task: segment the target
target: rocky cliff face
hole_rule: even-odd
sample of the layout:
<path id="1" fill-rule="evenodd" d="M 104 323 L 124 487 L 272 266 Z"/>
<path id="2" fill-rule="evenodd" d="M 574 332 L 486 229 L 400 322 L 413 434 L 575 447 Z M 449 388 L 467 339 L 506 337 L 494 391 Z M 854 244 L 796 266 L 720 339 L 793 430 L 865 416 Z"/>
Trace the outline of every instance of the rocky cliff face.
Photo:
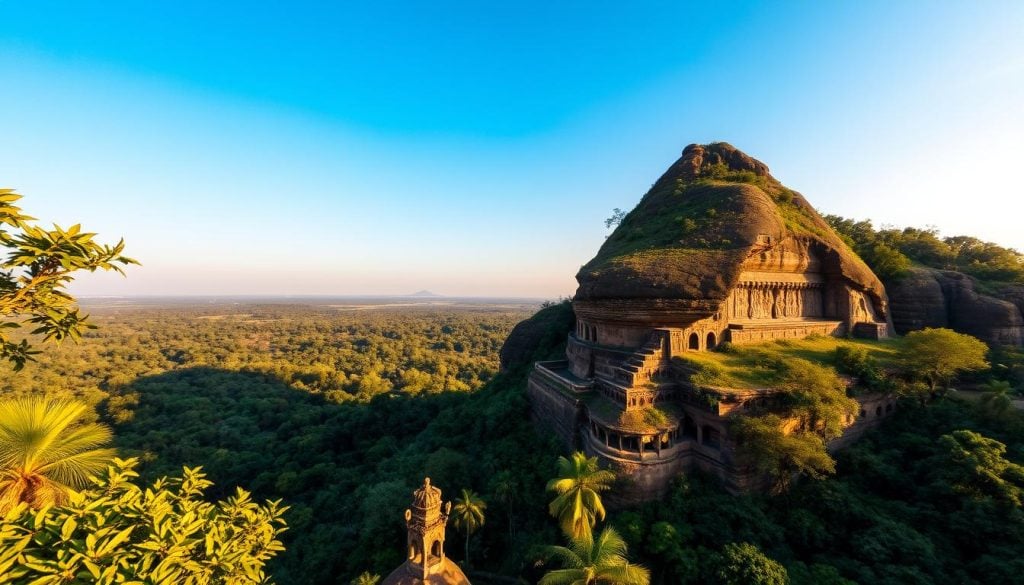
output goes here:
<path id="1" fill-rule="evenodd" d="M 509 334 L 499 352 L 500 367 L 503 372 L 525 366 L 537 360 L 561 358 L 564 354 L 564 343 L 566 336 L 573 328 L 576 319 L 570 302 L 562 302 L 541 309 L 533 316 L 518 323 Z"/>
<path id="2" fill-rule="evenodd" d="M 913 268 L 908 275 L 887 285 L 893 324 L 899 334 L 927 327 L 948 327 L 963 333 L 971 334 L 988 343 L 998 345 L 1024 345 L 1024 285 L 1004 285 L 995 292 L 995 296 L 978 292 L 976 281 L 971 277 L 955 271 L 945 271 L 927 268 Z"/>

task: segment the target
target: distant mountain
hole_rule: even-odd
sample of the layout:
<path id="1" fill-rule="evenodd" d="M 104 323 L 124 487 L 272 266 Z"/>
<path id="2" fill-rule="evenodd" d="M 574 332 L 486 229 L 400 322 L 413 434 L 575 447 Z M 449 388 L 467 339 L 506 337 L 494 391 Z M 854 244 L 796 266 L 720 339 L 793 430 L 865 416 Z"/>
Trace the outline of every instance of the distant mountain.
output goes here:
<path id="1" fill-rule="evenodd" d="M 428 290 L 421 290 L 408 296 L 413 297 L 425 297 L 436 298 L 444 296 L 442 295 L 436 294 Z"/>

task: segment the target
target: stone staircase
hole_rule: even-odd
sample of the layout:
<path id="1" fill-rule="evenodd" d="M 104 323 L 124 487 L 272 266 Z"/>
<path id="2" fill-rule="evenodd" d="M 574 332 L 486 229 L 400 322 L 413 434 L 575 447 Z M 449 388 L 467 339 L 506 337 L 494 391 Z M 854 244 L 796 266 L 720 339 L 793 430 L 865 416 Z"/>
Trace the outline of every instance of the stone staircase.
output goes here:
<path id="1" fill-rule="evenodd" d="M 653 335 L 647 343 L 623 361 L 620 365 L 615 368 L 615 383 L 625 388 L 632 388 L 643 385 L 651 381 L 654 375 L 659 372 L 663 364 L 664 355 L 662 337 L 658 335 Z"/>

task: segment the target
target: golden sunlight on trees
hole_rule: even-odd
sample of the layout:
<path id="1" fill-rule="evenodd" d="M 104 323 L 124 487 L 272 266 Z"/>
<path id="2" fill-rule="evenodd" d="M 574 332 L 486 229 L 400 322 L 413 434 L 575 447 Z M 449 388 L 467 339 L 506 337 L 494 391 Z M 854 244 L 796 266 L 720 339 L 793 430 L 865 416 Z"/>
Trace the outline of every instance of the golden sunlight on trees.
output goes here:
<path id="1" fill-rule="evenodd" d="M 0 579 L 5 583 L 146 583 L 172 585 L 185 583 L 250 585 L 269 582 L 264 570 L 266 563 L 284 549 L 279 539 L 286 526 L 282 516 L 287 509 L 276 500 L 257 505 L 246 491 L 238 487 L 233 495 L 219 502 L 206 502 L 204 494 L 212 485 L 198 469 L 185 468 L 182 478 L 162 479 L 145 489 L 132 484 L 136 460 L 117 460 L 93 481 L 91 488 L 71 495 L 63 507 L 35 510 L 22 503 L 0 520 Z"/>
<path id="2" fill-rule="evenodd" d="M 922 330 L 908 333 L 904 339 L 903 364 L 909 373 L 928 384 L 930 391 L 934 392 L 940 385 L 947 386 L 958 373 L 979 370 L 989 367 L 985 359 L 988 348 L 983 342 L 969 335 L 958 333 L 949 329 L 935 328 L 927 328 Z"/>
<path id="3" fill-rule="evenodd" d="M 63 290 L 73 279 L 73 273 L 82 271 L 113 270 L 123 274 L 121 266 L 139 263 L 121 254 L 124 248 L 123 239 L 113 246 L 103 245 L 94 241 L 95 234 L 82 231 L 78 224 L 66 229 L 54 225 L 52 231 L 33 225 L 33 219 L 14 204 L 22 198 L 9 189 L 0 189 L 0 251 L 6 254 L 0 264 L 0 359 L 7 359 L 19 371 L 37 352 L 25 337 L 15 342 L 9 332 L 25 325 L 34 326 L 29 335 L 42 336 L 42 341 L 78 340 L 83 329 L 90 328 L 86 315 L 80 315 L 74 299 Z"/>
<path id="4" fill-rule="evenodd" d="M 455 500 L 452 510 L 455 527 L 464 533 L 466 537 L 465 544 L 465 564 L 469 567 L 469 541 L 472 534 L 484 525 L 486 504 L 474 491 L 463 489 L 460 497 Z"/>
<path id="5" fill-rule="evenodd" d="M 569 460 L 560 456 L 558 460 L 558 476 L 547 483 L 547 490 L 556 492 L 557 496 L 549 505 L 549 513 L 558 519 L 564 532 L 574 538 L 589 537 L 594 524 L 605 517 L 605 510 L 598 493 L 609 489 L 615 475 L 611 471 L 599 469 L 596 457 L 587 458 L 583 452 L 574 452 Z"/>
<path id="6" fill-rule="evenodd" d="M 33 508 L 64 504 L 72 491 L 87 486 L 90 477 L 104 470 L 115 454 L 113 449 L 106 448 L 112 438 L 111 431 L 105 425 L 93 423 L 83 424 L 81 419 L 88 407 L 76 401 L 43 399 L 36 397 L 0 402 L 0 516 L 23 502 Z"/>
<path id="7" fill-rule="evenodd" d="M 539 585 L 649 585 L 650 573 L 645 567 L 630 564 L 626 556 L 627 548 L 625 541 L 612 527 L 605 527 L 595 541 L 589 533 L 579 538 L 570 537 L 570 547 L 555 546 L 549 549 L 550 555 L 560 560 L 564 568 L 548 572 L 540 581 Z"/>

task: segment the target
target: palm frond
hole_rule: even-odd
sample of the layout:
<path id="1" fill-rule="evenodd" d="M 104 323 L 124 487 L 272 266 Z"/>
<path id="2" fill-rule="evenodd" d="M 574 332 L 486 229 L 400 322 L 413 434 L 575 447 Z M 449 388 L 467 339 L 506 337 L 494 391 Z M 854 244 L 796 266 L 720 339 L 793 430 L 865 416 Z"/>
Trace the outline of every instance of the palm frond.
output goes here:
<path id="1" fill-rule="evenodd" d="M 587 585 L 585 579 L 585 574 L 583 570 L 579 569 L 562 569 L 549 572 L 542 577 L 537 585 Z"/>
<path id="2" fill-rule="evenodd" d="M 115 455 L 114 451 L 105 447 L 113 436 L 108 428 L 99 424 L 77 424 L 87 407 L 80 402 L 33 397 L 0 402 L 0 500 L 1 506 L 15 499 L 37 507 L 47 504 L 58 504 L 64 501 L 69 490 L 86 485 L 90 476 L 101 472 Z"/>
<path id="3" fill-rule="evenodd" d="M 611 585 L 649 585 L 650 579 L 650 571 L 641 565 L 622 564 L 603 568 L 597 573 L 596 582 Z"/>

